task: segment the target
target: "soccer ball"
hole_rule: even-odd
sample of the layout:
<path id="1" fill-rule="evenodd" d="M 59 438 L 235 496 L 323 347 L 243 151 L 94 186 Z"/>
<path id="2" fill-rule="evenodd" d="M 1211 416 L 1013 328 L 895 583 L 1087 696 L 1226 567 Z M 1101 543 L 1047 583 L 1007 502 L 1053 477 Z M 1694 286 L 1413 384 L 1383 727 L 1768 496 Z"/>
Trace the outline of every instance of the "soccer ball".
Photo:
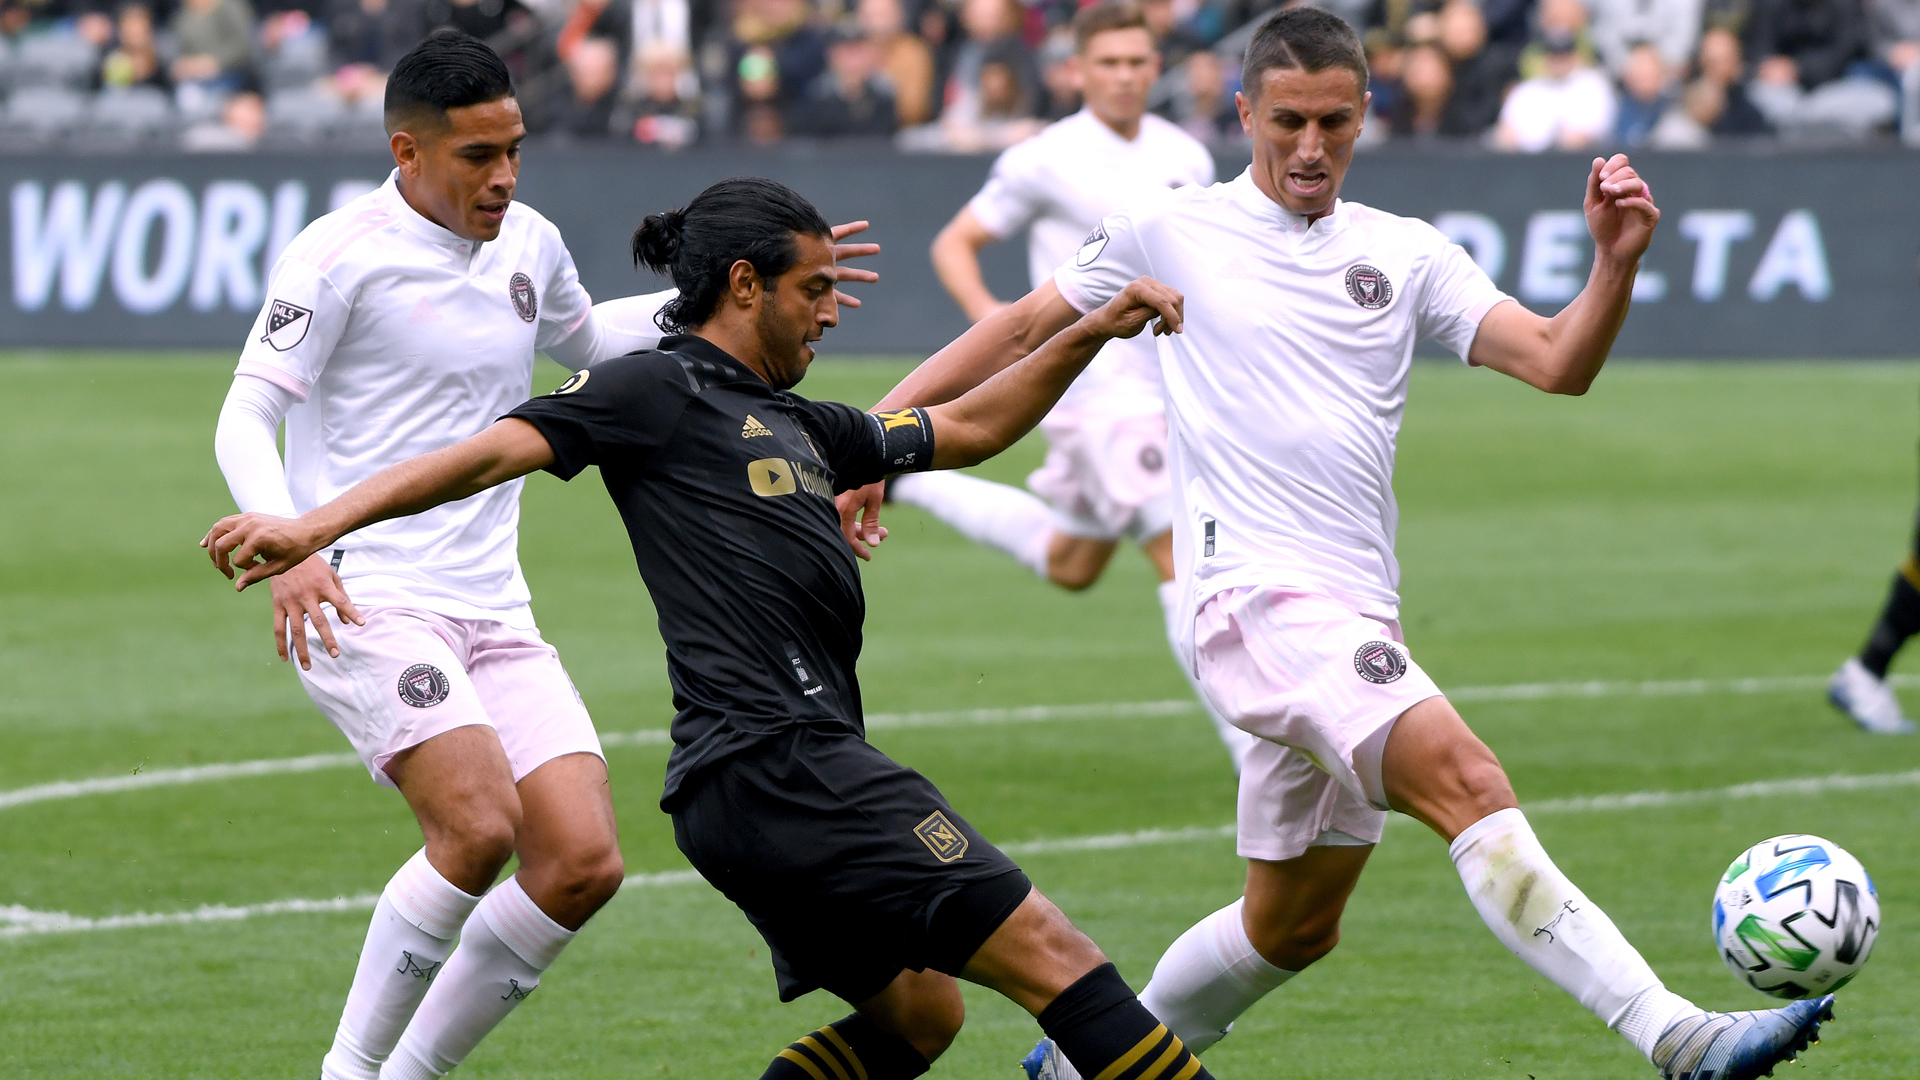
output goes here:
<path id="1" fill-rule="evenodd" d="M 1797 999 L 1830 993 L 1847 984 L 1866 963 L 1876 939 L 1881 917 L 1873 882 L 1858 860 L 1834 843 L 1816 836 L 1793 834 L 1767 839 L 1744 852 L 1729 866 L 1715 892 L 1711 923 L 1716 944 L 1732 974 L 1755 989 L 1778 998 Z"/>

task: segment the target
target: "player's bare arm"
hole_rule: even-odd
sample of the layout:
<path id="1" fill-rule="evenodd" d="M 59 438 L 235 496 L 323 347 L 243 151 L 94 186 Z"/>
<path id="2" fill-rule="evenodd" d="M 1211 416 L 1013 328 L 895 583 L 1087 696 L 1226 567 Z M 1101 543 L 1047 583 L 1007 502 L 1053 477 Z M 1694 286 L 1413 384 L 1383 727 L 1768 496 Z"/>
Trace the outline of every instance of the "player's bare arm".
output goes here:
<path id="1" fill-rule="evenodd" d="M 1179 292 L 1149 277 L 1134 281 L 1105 304 L 1057 334 L 1031 354 L 960 397 L 927 410 L 935 431 L 933 469 L 963 468 L 985 460 L 1006 449 L 1036 426 L 1108 340 L 1134 337 L 1155 320 L 1154 334 L 1178 333 L 1182 329 L 1183 299 Z"/>
<path id="2" fill-rule="evenodd" d="M 553 450 L 536 428 L 522 420 L 506 419 L 457 444 L 387 468 L 324 505 L 293 519 L 255 513 L 232 515 L 218 521 L 202 542 L 217 568 L 235 582 L 238 590 L 301 566 L 312 554 L 352 531 L 383 520 L 417 514 L 442 504 L 462 499 L 552 464 Z"/>
<path id="3" fill-rule="evenodd" d="M 1586 184 L 1585 213 L 1596 248 L 1588 284 L 1575 299 L 1553 318 L 1542 317 L 1513 302 L 1499 305 L 1486 314 L 1470 352 L 1471 361 L 1516 378 L 1550 393 L 1585 394 L 1598 374 L 1625 319 L 1640 258 L 1647 249 L 1660 216 L 1647 185 L 1623 154 L 1594 161 Z"/>
<path id="4" fill-rule="evenodd" d="M 931 262 L 940 281 L 971 321 L 978 322 L 1006 305 L 985 285 L 977 253 L 999 238 L 985 228 L 970 207 L 963 207 L 935 238 L 930 249 Z"/>

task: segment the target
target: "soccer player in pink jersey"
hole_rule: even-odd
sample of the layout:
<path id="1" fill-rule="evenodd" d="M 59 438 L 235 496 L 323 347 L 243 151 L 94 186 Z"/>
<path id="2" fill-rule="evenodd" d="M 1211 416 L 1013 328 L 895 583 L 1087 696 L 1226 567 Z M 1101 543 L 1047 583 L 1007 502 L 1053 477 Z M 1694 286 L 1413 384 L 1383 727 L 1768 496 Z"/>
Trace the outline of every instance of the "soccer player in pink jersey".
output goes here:
<path id="1" fill-rule="evenodd" d="M 1670 992 L 1604 913 L 1556 867 L 1529 826 L 1502 766 L 1413 659 L 1400 632 L 1392 470 L 1415 342 L 1431 338 L 1463 358 L 1552 393 L 1583 394 L 1597 377 L 1628 310 L 1634 278 L 1660 216 L 1648 188 L 1623 155 L 1592 161 L 1583 199 L 1596 254 L 1587 287 L 1555 317 L 1535 315 L 1500 292 L 1470 258 L 1429 225 L 1337 198 L 1366 112 L 1368 71 L 1360 39 L 1338 16 L 1305 6 L 1276 12 L 1259 27 L 1247 50 L 1239 110 L 1254 153 L 1251 167 L 1235 180 L 1110 214 L 1048 283 L 983 323 L 905 380 L 879 407 L 927 406 L 962 393 L 1006 362 L 1005 343 L 1036 344 L 1145 271 L 1185 295 L 1185 333 L 1160 342 L 1177 510 L 1173 543 L 1184 607 L 1178 632 L 1206 696 L 1236 726 L 1260 738 L 1241 771 L 1237 846 L 1249 865 L 1244 895 L 1191 928 L 1163 956 L 1141 1000 L 1193 1049 L 1213 1045 L 1245 1009 L 1335 947 L 1343 908 L 1393 808 L 1420 820 L 1445 839 L 1463 885 L 1490 931 L 1518 957 L 1619 1033 L 1668 1080 L 1753 1080 L 1807 1046 L 1831 1011 L 1832 995 L 1766 1011 L 1713 1014 Z M 1024 1063 L 1036 1079 L 1077 1075 L 1045 1040 Z M 849 533 L 877 539 L 870 492 L 847 505 Z"/>

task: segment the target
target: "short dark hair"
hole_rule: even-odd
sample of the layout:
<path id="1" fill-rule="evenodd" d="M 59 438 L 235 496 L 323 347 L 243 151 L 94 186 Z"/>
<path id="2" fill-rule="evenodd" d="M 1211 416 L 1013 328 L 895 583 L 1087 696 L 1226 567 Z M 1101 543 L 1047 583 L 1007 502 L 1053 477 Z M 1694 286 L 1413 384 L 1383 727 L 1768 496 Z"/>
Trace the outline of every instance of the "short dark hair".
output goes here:
<path id="1" fill-rule="evenodd" d="M 705 324 L 716 312 L 733 264 L 746 259 L 765 282 L 789 271 L 799 259 L 796 233 L 831 239 L 831 227 L 811 202 L 781 183 L 760 177 L 736 177 L 711 185 L 683 207 L 647 216 L 632 236 L 632 253 L 636 264 L 670 276 L 679 294 L 662 307 L 655 320 L 662 330 L 674 334 Z"/>
<path id="2" fill-rule="evenodd" d="M 478 39 L 456 30 L 448 29 L 430 35 L 406 53 L 394 66 L 386 82 L 384 104 L 385 125 L 390 135 L 419 118 L 430 117 L 443 123 L 449 109 L 483 104 L 515 95 L 510 73 L 499 55 Z"/>
<path id="3" fill-rule="evenodd" d="M 1084 52 L 1093 38 L 1098 34 L 1110 31 L 1129 29 L 1149 30 L 1144 14 L 1136 0 L 1102 0 L 1080 9 L 1074 16 L 1071 24 L 1076 53 Z"/>
<path id="4" fill-rule="evenodd" d="M 1278 10 L 1258 26 L 1247 48 L 1242 69 L 1242 84 L 1250 98 L 1257 97 L 1263 75 L 1269 69 L 1298 69 L 1312 75 L 1335 67 L 1352 71 L 1364 92 L 1370 77 L 1363 44 L 1358 35 L 1345 20 L 1323 9 L 1301 6 Z"/>

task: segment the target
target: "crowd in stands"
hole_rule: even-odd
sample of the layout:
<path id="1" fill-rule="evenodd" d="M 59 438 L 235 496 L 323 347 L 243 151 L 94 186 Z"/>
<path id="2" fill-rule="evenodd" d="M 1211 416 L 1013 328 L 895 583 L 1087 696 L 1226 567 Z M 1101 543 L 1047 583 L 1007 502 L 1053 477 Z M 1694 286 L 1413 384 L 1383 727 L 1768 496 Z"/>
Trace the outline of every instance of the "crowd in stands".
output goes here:
<path id="1" fill-rule="evenodd" d="M 770 144 L 792 139 L 885 138 L 910 151 L 994 151 L 1079 108 L 1072 65 L 1074 0 L 0 0 L 0 152 L 51 145 L 212 150 L 381 144 L 383 73 L 422 36 L 450 26 L 489 42 L 511 67 L 532 139 L 643 145 L 673 150 L 699 143 Z M 1367 143 L 1467 141 L 1513 151 L 1702 147 L 1721 140 L 1920 141 L 1920 0 L 1320 0 L 1363 34 L 1373 72 Z M 1252 26 L 1281 0 L 1138 0 L 1163 54 L 1154 108 L 1208 142 L 1238 141 L 1238 58 Z"/>

